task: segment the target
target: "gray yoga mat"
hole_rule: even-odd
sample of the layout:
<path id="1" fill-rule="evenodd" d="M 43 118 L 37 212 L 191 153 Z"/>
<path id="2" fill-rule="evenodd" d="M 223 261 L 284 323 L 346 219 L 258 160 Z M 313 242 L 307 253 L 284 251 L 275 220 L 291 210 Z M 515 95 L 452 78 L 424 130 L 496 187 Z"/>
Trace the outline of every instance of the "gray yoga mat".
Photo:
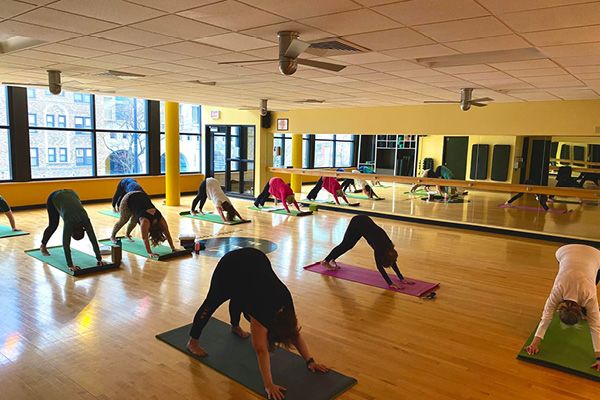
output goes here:
<path id="1" fill-rule="evenodd" d="M 266 396 L 255 353 L 251 343 L 251 338 L 243 339 L 232 333 L 230 325 L 212 317 L 204 330 L 200 339 L 201 345 L 208 353 L 208 357 L 198 357 L 190 353 L 186 347 L 190 332 L 191 324 L 157 335 L 156 337 L 261 395 Z M 271 357 L 271 367 L 274 383 L 287 389 L 285 396 L 285 400 L 327 400 L 335 398 L 357 383 L 356 379 L 341 374 L 332 370 L 326 373 L 312 373 L 306 366 L 306 362 L 299 356 L 284 349 L 277 349 Z"/>

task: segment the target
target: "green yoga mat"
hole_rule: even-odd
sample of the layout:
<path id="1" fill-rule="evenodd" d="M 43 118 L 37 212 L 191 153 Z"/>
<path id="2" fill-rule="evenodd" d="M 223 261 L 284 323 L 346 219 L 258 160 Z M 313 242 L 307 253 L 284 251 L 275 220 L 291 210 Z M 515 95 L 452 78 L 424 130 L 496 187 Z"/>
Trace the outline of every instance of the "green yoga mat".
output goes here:
<path id="1" fill-rule="evenodd" d="M 150 259 L 156 259 L 149 256 L 145 248 L 143 240 L 134 238 L 134 242 L 130 242 L 127 238 L 122 238 L 122 250 L 131 253 Z M 157 260 L 161 261 L 172 258 L 189 255 L 192 253 L 193 249 L 188 249 L 175 252 L 172 252 L 170 247 L 162 245 L 152 248 L 153 252 L 160 255 Z M 111 245 L 112 243 L 109 238 L 98 241 L 102 244 Z"/>
<path id="2" fill-rule="evenodd" d="M 157 335 L 156 337 L 210 367 L 225 375 L 260 395 L 267 397 L 259 370 L 256 355 L 251 343 L 251 338 L 243 339 L 232 333 L 229 325 L 212 317 L 202 332 L 200 341 L 202 346 L 209 354 L 205 357 L 197 357 L 188 351 L 186 345 L 189 338 L 191 324 Z M 335 398 L 357 383 L 356 379 L 341 374 L 332 370 L 326 373 L 313 373 L 307 368 L 304 360 L 299 356 L 284 349 L 277 349 L 271 357 L 271 368 L 274 383 L 287 389 L 285 396 L 285 400 L 327 400 Z"/>
<path id="3" fill-rule="evenodd" d="M 73 276 L 79 276 L 119 268 L 119 264 L 109 264 L 102 266 L 97 266 L 97 261 L 95 257 L 86 253 L 84 253 L 75 249 L 71 249 L 71 253 L 73 264 L 78 266 L 82 269 L 75 271 L 70 271 L 67 265 L 65 258 L 64 250 L 62 246 L 57 246 L 53 247 L 49 247 L 50 256 L 44 256 L 39 249 L 35 249 L 24 251 L 29 255 L 41 261 Z"/>
<path id="4" fill-rule="evenodd" d="M 379 198 L 373 197 L 375 198 L 369 198 L 368 196 L 364 195 L 346 194 L 346 197 L 349 198 L 353 198 L 371 200 L 377 201 L 381 200 L 385 200 L 385 198 Z"/>
<path id="5" fill-rule="evenodd" d="M 381 185 L 375 185 L 375 187 L 382 188 L 389 188 L 393 186 Z"/>
<path id="6" fill-rule="evenodd" d="M 408 192 L 404 192 L 405 195 L 424 196 L 427 196 L 428 194 L 427 192 L 423 191 L 417 191 L 414 193 Z"/>
<path id="7" fill-rule="evenodd" d="M 117 218 L 120 218 L 120 213 L 116 213 L 113 211 L 107 210 L 109 211 L 99 211 L 99 213 L 105 215 Z"/>
<path id="8" fill-rule="evenodd" d="M 305 202 L 309 202 L 323 204 L 333 205 L 337 205 L 338 204 L 334 202 L 336 201 L 326 200 L 317 200 L 319 199 L 311 200 L 306 199 L 301 201 Z M 355 207 L 360 205 L 360 203 L 358 202 L 356 203 L 352 203 L 345 205 L 347 204 L 341 203 L 340 206 L 348 207 L 346 206 Z"/>
<path id="9" fill-rule="evenodd" d="M 16 236 L 26 235 L 30 234 L 28 232 L 20 231 L 13 231 L 11 227 L 0 225 L 0 238 Z"/>
<path id="10" fill-rule="evenodd" d="M 246 220 L 242 221 L 238 219 L 228 223 L 224 222 L 219 214 L 205 213 L 204 215 L 200 214 L 195 216 L 191 215 L 189 211 L 180 212 L 180 216 L 195 219 L 221 224 L 228 225 L 233 225 L 247 223 L 251 222 L 250 220 Z"/>
<path id="11" fill-rule="evenodd" d="M 587 321 L 581 321 L 575 325 L 569 326 L 562 323 L 558 317 L 558 313 L 555 313 L 552 321 L 546 332 L 544 340 L 542 340 L 539 346 L 539 351 L 536 355 L 530 356 L 523 348 L 516 358 L 525 361 L 544 366 L 590 379 L 600 381 L 600 372 L 590 368 L 595 361 L 595 355 L 591 335 Z M 529 345 L 533 339 L 535 332 L 534 330 L 527 341 L 525 346 Z"/>
<path id="12" fill-rule="evenodd" d="M 259 211 L 264 211 L 276 214 L 287 215 L 296 216 L 300 217 L 303 216 L 312 215 L 314 211 L 305 211 L 299 212 L 295 210 L 290 209 L 290 213 L 289 213 L 284 209 L 280 209 L 273 207 L 263 207 L 263 209 L 260 209 L 256 207 L 252 206 L 247 208 L 252 210 Z M 272 209 L 274 210 L 269 210 Z"/>

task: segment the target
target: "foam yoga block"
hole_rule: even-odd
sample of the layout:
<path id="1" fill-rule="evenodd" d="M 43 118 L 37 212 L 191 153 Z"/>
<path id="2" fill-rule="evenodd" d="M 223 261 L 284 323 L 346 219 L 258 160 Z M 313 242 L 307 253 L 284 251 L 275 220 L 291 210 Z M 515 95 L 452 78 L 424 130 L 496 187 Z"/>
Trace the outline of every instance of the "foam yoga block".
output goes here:
<path id="1" fill-rule="evenodd" d="M 270 212 L 276 214 L 296 216 L 298 217 L 312 215 L 314 211 L 304 211 L 298 212 L 297 210 L 293 209 L 290 208 L 290 213 L 288 213 L 285 209 L 281 209 L 278 207 L 264 207 L 260 209 L 256 207 L 252 206 L 247 208 L 257 211 Z"/>
<path id="2" fill-rule="evenodd" d="M 503 204 L 497 206 L 501 208 L 506 208 L 517 209 L 533 211 L 542 212 L 547 212 L 559 214 L 562 214 L 567 212 L 567 210 L 561 209 L 550 209 L 547 211 L 540 207 L 534 207 L 518 206 Z"/>
<path id="3" fill-rule="evenodd" d="M 155 336 L 161 340 L 232 379 L 258 394 L 267 397 L 259 370 L 256 355 L 251 343 L 251 338 L 243 339 L 232 333 L 230 325 L 212 317 L 203 331 L 200 339 L 201 345 L 209 354 L 205 357 L 198 357 L 189 352 L 186 346 L 189 336 L 191 325 L 184 326 Z M 332 370 L 326 373 L 313 373 L 307 368 L 304 360 L 299 356 L 284 349 L 277 349 L 271 357 L 271 368 L 273 380 L 276 384 L 286 388 L 285 395 L 285 400 L 327 400 L 335 398 L 357 383 L 356 379 L 341 374 Z M 326 363 L 328 360 L 319 360 Z"/>
<path id="4" fill-rule="evenodd" d="M 0 238 L 16 236 L 26 235 L 30 234 L 28 232 L 20 231 L 13 231 L 12 228 L 8 227 L 9 226 L 0 225 Z"/>
<path id="5" fill-rule="evenodd" d="M 416 283 L 412 285 L 401 283 L 390 268 L 391 273 L 388 274 L 394 284 L 395 283 L 405 287 L 402 290 L 390 288 L 379 272 L 380 271 L 367 269 L 339 263 L 337 263 L 342 269 L 332 271 L 327 269 L 318 262 L 303 268 L 309 271 L 342 279 L 364 284 L 414 296 L 420 296 L 438 287 L 440 283 L 430 283 L 413 279 L 405 278 Z"/>
<path id="6" fill-rule="evenodd" d="M 180 216 L 195 219 L 216 223 L 221 224 L 229 225 L 233 225 L 252 222 L 250 220 L 246 220 L 242 221 L 238 219 L 231 222 L 224 222 L 219 214 L 205 213 L 204 215 L 200 214 L 195 216 L 191 215 L 189 211 L 184 212 L 180 212 Z"/>
<path id="7" fill-rule="evenodd" d="M 124 251 L 152 259 L 156 259 L 149 256 L 145 248 L 143 240 L 134 238 L 134 242 L 130 242 L 127 238 L 122 238 L 122 249 Z M 190 255 L 194 249 L 187 249 L 175 252 L 172 252 L 170 247 L 162 245 L 160 245 L 151 249 L 154 253 L 159 255 L 158 260 L 161 261 L 171 258 Z M 112 245 L 110 239 L 99 240 L 101 244 Z"/>
<path id="8" fill-rule="evenodd" d="M 84 253 L 75 249 L 71 249 L 71 253 L 73 264 L 80 267 L 82 269 L 75 271 L 70 271 L 67 265 L 65 257 L 63 246 L 56 246 L 54 247 L 49 247 L 50 256 L 44 256 L 39 249 L 35 249 L 24 251 L 29 255 L 41 261 L 73 276 L 79 276 L 119 268 L 119 264 L 109 264 L 102 266 L 97 266 L 97 261 L 95 257 L 86 253 Z"/>
<path id="9" fill-rule="evenodd" d="M 120 213 L 114 213 L 116 212 L 109 210 L 105 210 L 107 211 L 99 211 L 99 213 L 105 215 L 117 218 L 120 218 Z"/>
<path id="10" fill-rule="evenodd" d="M 576 324 L 571 326 L 563 324 L 558 317 L 558 313 L 555 313 L 552 321 L 544 337 L 539 346 L 539 351 L 536 355 L 530 356 L 523 348 L 516 358 L 524 361 L 544 366 L 598 381 L 600 381 L 600 372 L 590 368 L 595 361 L 595 355 L 591 336 L 588 323 L 583 320 Z M 527 341 L 525 346 L 530 344 L 535 334 L 535 329 Z"/>
<path id="11" fill-rule="evenodd" d="M 319 199 L 311 200 L 306 199 L 301 201 L 305 202 L 309 202 L 323 204 L 333 205 L 337 205 L 338 204 L 334 202 L 336 201 L 326 200 L 317 200 Z M 340 201 L 340 206 L 344 206 L 345 207 L 349 206 L 354 207 L 358 206 L 361 204 L 359 202 L 355 203 L 346 204 L 342 201 L 341 203 Z"/>
<path id="12" fill-rule="evenodd" d="M 370 200 L 378 201 L 381 200 L 385 200 L 385 198 L 376 198 L 378 197 L 369 198 L 368 196 L 364 195 L 358 195 L 350 194 L 346 194 L 346 197 L 349 198 L 354 198 Z"/>

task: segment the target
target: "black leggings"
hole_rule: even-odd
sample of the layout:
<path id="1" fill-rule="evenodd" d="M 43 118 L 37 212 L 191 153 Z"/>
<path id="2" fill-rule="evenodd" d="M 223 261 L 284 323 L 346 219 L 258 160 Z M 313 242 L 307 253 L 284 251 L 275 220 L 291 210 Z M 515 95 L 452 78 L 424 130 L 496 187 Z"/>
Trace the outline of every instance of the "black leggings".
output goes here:
<path id="1" fill-rule="evenodd" d="M 321 176 L 312 190 L 311 190 L 307 196 L 308 201 L 309 200 L 313 200 L 316 199 L 321 189 L 323 184 L 323 180 Z"/>
<path id="2" fill-rule="evenodd" d="M 540 194 L 536 194 L 536 198 L 544 210 L 548 212 L 549 208 L 547 205 L 547 201 L 548 197 L 547 195 Z M 510 204 L 524 195 L 524 193 L 518 193 L 510 199 L 509 199 L 507 203 Z"/>
<path id="3" fill-rule="evenodd" d="M 206 180 L 204 180 L 201 184 L 199 188 L 198 192 L 192 203 L 191 210 L 195 210 L 198 203 L 200 200 L 200 210 L 202 209 L 207 199 L 206 186 Z"/>
<path id="4" fill-rule="evenodd" d="M 350 185 L 353 185 L 354 187 L 354 180 L 352 179 L 344 179 L 344 180 L 341 185 L 342 190 L 345 191 L 349 188 Z"/>
<path id="5" fill-rule="evenodd" d="M 582 188 L 585 183 L 585 182 L 589 180 L 593 182 L 596 186 L 600 186 L 599 181 L 600 174 L 596 173 L 581 173 L 578 179 L 582 179 L 579 181 Z"/>
<path id="6" fill-rule="evenodd" d="M 263 190 L 256 199 L 254 203 L 255 207 L 263 206 L 270 195 L 269 191 L 270 187 L 270 180 L 265 186 Z"/>
<path id="7" fill-rule="evenodd" d="M 596 284 L 597 286 L 600 281 L 600 269 L 597 273 L 596 280 Z"/>
<path id="8" fill-rule="evenodd" d="M 356 244 L 363 236 L 362 234 L 363 230 L 361 227 L 361 218 L 352 218 L 347 228 L 342 241 L 339 245 L 332 249 L 328 256 L 325 259 L 325 261 L 330 262 L 331 260 L 335 260 L 353 248 Z"/>
<path id="9" fill-rule="evenodd" d="M 48 214 L 49 221 L 48 226 L 44 231 L 42 240 L 42 244 L 45 245 L 47 244 L 51 237 L 57 229 L 60 221 L 60 215 L 53 202 L 53 199 L 59 191 L 59 189 L 49 195 L 46 206 Z"/>

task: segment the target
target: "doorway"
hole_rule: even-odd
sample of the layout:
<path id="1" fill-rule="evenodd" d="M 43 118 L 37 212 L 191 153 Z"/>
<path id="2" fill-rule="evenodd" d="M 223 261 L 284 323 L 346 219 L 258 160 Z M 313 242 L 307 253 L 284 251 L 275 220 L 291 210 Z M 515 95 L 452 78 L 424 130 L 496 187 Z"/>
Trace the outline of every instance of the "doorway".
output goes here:
<path id="1" fill-rule="evenodd" d="M 463 137 L 444 137 L 444 142 L 442 164 L 451 170 L 454 176 L 454 179 L 461 180 L 465 180 L 466 176 L 469 136 Z"/>

